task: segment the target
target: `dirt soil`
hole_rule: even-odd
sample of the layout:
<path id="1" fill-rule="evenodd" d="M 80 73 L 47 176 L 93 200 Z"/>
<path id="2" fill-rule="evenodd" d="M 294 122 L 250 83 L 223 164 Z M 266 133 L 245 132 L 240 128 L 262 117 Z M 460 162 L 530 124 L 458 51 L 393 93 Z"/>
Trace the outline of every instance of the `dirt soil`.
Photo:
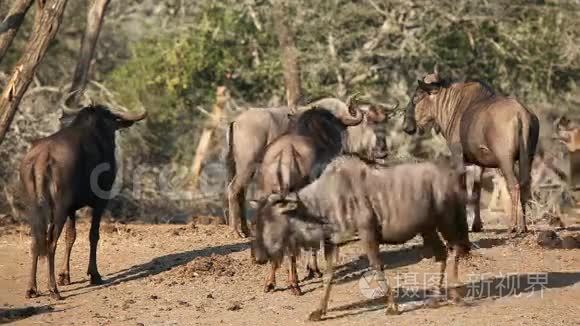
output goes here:
<path id="1" fill-rule="evenodd" d="M 46 323 L 63 325 L 270 325 L 308 324 L 333 325 L 374 325 L 378 324 L 409 325 L 578 325 L 580 313 L 580 250 L 548 249 L 539 248 L 533 233 L 523 238 L 512 238 L 499 226 L 478 234 L 471 233 L 470 237 L 476 247 L 469 259 L 460 263 L 460 276 L 466 297 L 462 305 L 445 301 L 436 309 L 424 305 L 439 266 L 432 259 L 422 259 L 421 240 L 417 238 L 402 246 L 383 246 L 382 251 L 390 281 L 398 288 L 401 315 L 384 315 L 382 298 L 371 297 L 381 292 L 368 274 L 368 263 L 357 243 L 350 244 L 340 249 L 340 266 L 336 271 L 336 283 L 332 290 L 328 314 L 325 320 L 315 323 L 307 321 L 307 316 L 319 304 L 322 282 L 316 279 L 302 283 L 303 296 L 293 296 L 286 288 L 287 271 L 283 269 L 278 274 L 278 290 L 272 293 L 263 293 L 263 283 L 268 267 L 251 263 L 248 240 L 237 239 L 226 225 L 176 225 L 102 224 L 97 264 L 106 283 L 100 286 L 89 286 L 86 271 L 88 260 L 88 224 L 82 220 L 77 224 L 78 234 L 71 261 L 71 285 L 59 287 L 64 300 L 56 301 L 45 295 L 34 299 L 24 298 L 29 265 L 29 239 L 26 227 L 5 226 L 0 231 L 0 321 L 23 325 Z M 39 263 L 38 285 L 44 295 L 47 291 L 46 263 L 42 259 Z M 558 234 L 579 233 L 580 225 L 576 221 Z M 60 266 L 64 242 L 61 236 L 57 258 L 57 273 Z M 300 278 L 305 277 L 303 262 L 299 264 Z"/>

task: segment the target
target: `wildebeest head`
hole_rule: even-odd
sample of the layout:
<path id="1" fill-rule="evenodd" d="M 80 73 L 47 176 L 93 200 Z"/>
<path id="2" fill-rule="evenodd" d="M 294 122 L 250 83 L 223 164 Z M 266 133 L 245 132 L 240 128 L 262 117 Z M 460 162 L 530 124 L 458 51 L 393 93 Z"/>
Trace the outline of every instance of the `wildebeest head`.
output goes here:
<path id="1" fill-rule="evenodd" d="M 79 126 L 89 128 L 96 128 L 104 132 L 111 133 L 119 129 L 129 127 L 136 122 L 145 118 L 148 112 L 136 113 L 122 112 L 110 109 L 106 106 L 98 104 L 91 104 L 75 112 L 76 114 L 70 125 L 73 126 Z"/>
<path id="2" fill-rule="evenodd" d="M 297 217 L 306 211 L 295 193 L 291 193 L 285 196 L 278 194 L 272 194 L 266 198 L 258 202 L 256 215 L 255 236 L 252 246 L 256 263 L 263 264 L 269 261 L 280 260 L 291 244 L 293 232 L 291 232 L 292 224 L 290 218 Z"/>
<path id="3" fill-rule="evenodd" d="M 444 80 L 440 78 L 438 73 L 436 70 L 433 74 L 429 74 L 424 77 L 423 80 L 417 80 L 418 84 L 405 111 L 405 116 L 403 124 L 403 130 L 408 134 L 414 134 L 417 130 L 421 133 L 425 130 L 427 126 L 434 123 L 435 118 L 432 107 L 433 107 L 435 97 L 444 85 Z"/>

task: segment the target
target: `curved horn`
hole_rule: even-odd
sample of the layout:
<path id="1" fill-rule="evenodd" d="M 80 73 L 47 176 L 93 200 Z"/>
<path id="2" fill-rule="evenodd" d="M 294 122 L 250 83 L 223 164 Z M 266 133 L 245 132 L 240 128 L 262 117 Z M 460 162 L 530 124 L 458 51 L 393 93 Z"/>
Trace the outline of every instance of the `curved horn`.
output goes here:
<path id="1" fill-rule="evenodd" d="M 364 119 L 364 114 L 361 110 L 357 109 L 354 109 L 351 113 L 350 109 L 349 112 L 351 114 L 343 114 L 341 120 L 344 125 L 349 126 L 354 126 L 360 124 Z"/>
<path id="2" fill-rule="evenodd" d="M 80 91 L 80 88 L 76 90 L 71 92 L 61 101 L 60 106 L 64 114 L 71 115 L 78 113 L 79 109 L 73 109 L 68 106 L 69 105 L 72 98 L 76 93 Z"/>
<path id="3" fill-rule="evenodd" d="M 147 115 L 147 111 L 144 110 L 144 111 L 140 113 L 124 112 L 110 110 L 112 114 L 113 114 L 119 118 L 124 120 L 127 121 L 139 121 L 144 119 Z"/>
<path id="4" fill-rule="evenodd" d="M 353 115 L 354 117 L 354 107 L 353 105 L 356 98 L 360 93 L 358 92 L 356 92 L 347 97 L 346 102 L 345 102 L 348 109 L 352 116 Z"/>

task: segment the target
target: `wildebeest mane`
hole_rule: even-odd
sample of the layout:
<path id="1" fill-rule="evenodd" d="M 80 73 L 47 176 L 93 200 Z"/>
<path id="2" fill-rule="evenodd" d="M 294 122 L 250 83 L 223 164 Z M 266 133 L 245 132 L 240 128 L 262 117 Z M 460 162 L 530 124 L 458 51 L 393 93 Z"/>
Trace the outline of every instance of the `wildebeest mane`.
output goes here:
<path id="1" fill-rule="evenodd" d="M 346 128 L 340 120 L 331 112 L 322 108 L 316 107 L 303 113 L 290 127 L 288 133 L 296 134 L 301 136 L 312 137 L 318 144 L 323 146 L 328 145 L 339 145 L 342 140 L 343 134 Z"/>

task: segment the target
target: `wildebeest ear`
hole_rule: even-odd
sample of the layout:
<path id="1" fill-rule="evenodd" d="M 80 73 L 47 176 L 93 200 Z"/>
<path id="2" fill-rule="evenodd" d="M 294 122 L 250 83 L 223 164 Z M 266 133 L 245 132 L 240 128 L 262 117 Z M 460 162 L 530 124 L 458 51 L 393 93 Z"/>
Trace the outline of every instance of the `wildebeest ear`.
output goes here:
<path id="1" fill-rule="evenodd" d="M 417 80 L 419 87 L 423 90 L 430 94 L 434 94 L 436 92 L 440 89 L 440 85 L 438 84 L 428 84 L 424 82 L 421 80 Z"/>

